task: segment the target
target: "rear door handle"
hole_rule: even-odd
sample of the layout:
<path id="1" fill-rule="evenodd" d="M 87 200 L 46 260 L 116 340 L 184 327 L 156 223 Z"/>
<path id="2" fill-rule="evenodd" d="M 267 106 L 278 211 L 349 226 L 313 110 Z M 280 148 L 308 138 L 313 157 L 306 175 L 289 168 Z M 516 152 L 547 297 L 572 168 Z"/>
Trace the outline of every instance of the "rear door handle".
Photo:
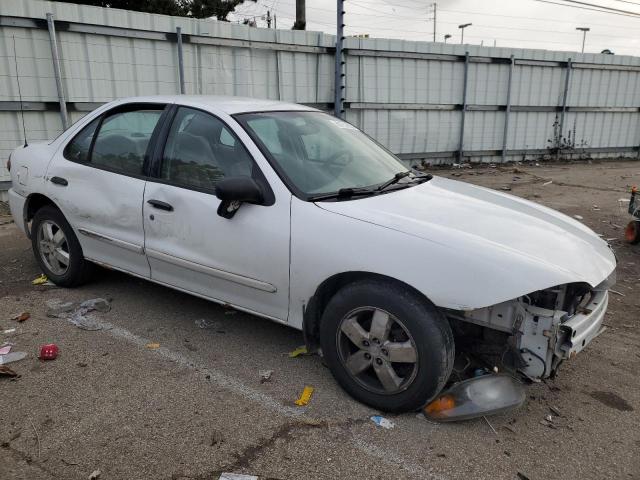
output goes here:
<path id="1" fill-rule="evenodd" d="M 57 185 L 66 186 L 68 185 L 68 181 L 64 178 L 56 176 L 54 176 L 50 178 L 51 183 L 53 183 Z"/>
<path id="2" fill-rule="evenodd" d="M 173 206 L 168 203 L 159 200 L 151 199 L 146 202 L 155 208 L 162 210 L 169 211 L 173 211 Z"/>

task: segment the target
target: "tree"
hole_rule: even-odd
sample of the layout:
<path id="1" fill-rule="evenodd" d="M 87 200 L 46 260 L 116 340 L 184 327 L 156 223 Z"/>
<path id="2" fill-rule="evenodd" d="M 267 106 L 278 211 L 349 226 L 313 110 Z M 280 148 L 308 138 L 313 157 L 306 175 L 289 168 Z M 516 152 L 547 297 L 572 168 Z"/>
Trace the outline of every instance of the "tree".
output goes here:
<path id="1" fill-rule="evenodd" d="M 240 4 L 245 0 L 148 0 L 144 1 L 136 0 L 58 0 L 63 2 L 111 8 L 116 8 L 151 13 L 198 18 L 210 18 L 214 17 L 219 20 L 226 21 L 228 15 Z"/>

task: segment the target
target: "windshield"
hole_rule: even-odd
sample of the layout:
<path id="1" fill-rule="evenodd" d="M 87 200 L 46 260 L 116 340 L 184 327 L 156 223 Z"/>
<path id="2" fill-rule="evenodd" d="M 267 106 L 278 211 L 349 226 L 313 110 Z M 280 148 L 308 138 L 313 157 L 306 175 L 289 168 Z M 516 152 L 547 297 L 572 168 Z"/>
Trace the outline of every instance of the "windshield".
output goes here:
<path id="1" fill-rule="evenodd" d="M 295 187 L 306 196 L 337 192 L 341 190 L 375 186 L 391 180 L 397 173 L 409 171 L 398 159 L 352 125 L 327 114 L 316 112 L 286 111 L 288 112 L 264 112 L 238 115 L 237 118 L 249 132 L 264 148 Z"/>

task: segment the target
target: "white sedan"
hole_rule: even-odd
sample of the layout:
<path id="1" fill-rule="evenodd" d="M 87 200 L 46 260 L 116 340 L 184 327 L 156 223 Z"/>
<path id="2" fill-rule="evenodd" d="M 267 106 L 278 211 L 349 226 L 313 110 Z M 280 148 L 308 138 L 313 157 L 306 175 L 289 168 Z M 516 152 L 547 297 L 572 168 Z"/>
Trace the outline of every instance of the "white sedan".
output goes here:
<path id="1" fill-rule="evenodd" d="M 420 408 L 437 395 L 451 376 L 456 349 L 477 354 L 491 365 L 535 379 L 553 376 L 560 363 L 583 349 L 600 331 L 617 262 L 607 244 L 583 224 L 555 211 L 510 195 L 413 170 L 349 123 L 302 105 L 235 97 L 165 96 L 124 99 L 108 103 L 86 116 L 53 141 L 16 148 L 8 160 L 13 185 L 8 194 L 15 223 L 32 239 L 33 250 L 42 270 L 56 285 L 73 287 L 89 279 L 94 264 L 103 265 L 300 329 L 310 350 L 320 351 L 338 382 L 356 399 L 385 411 L 403 411 Z"/>

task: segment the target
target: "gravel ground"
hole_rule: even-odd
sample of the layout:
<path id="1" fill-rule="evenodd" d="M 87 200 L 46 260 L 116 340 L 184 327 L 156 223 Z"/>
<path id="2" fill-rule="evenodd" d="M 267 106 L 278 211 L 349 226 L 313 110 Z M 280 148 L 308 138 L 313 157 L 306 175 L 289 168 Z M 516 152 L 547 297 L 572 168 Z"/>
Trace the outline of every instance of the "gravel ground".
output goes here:
<path id="1" fill-rule="evenodd" d="M 548 479 L 623 479 L 640 478 L 640 383 L 637 378 L 640 367 L 640 256 L 640 247 L 620 243 L 628 216 L 617 200 L 626 197 L 629 186 L 640 181 L 640 164 L 628 162 L 604 163 L 545 166 L 526 165 L 438 170 L 436 174 L 504 190 L 574 215 L 610 241 L 619 258 L 618 281 L 606 319 L 607 330 L 574 359 L 564 364 L 556 380 L 527 387 L 528 401 L 519 411 L 482 420 L 437 425 L 413 414 L 389 415 L 396 427 L 388 431 L 374 425 L 368 418 L 377 412 L 352 400 L 338 387 L 317 356 L 290 358 L 285 354 L 303 343 L 301 334 L 295 330 L 221 307 L 197 298 L 115 272 L 102 269 L 91 284 L 72 290 L 30 284 L 39 273 L 28 242 L 5 217 L 0 217 L 0 342 L 11 341 L 29 357 L 10 365 L 21 377 L 14 379 L 0 378 L 0 479 L 87 479 L 94 470 L 101 470 L 100 479 L 218 479 L 221 471 L 251 474 L 273 479 L 321 478 Z M 95 331 L 80 329 L 66 320 L 46 317 L 47 300 L 80 301 L 98 297 L 113 299 L 111 312 L 95 313 Z M 36 358 L 39 345 L 55 341 L 61 351 L 56 361 L 42 362 Z M 295 407 L 293 403 L 306 384 L 315 386 L 315 393 L 308 407 Z M 273 369 L 272 381 L 261 384 L 259 370 Z M 10 317 L 27 310 L 32 316 L 21 324 Z M 549 413 L 553 415 L 553 427 L 540 423 Z M 147 343 L 160 343 L 159 349 L 147 349 Z M 206 329 L 196 323 L 203 318 Z"/>

